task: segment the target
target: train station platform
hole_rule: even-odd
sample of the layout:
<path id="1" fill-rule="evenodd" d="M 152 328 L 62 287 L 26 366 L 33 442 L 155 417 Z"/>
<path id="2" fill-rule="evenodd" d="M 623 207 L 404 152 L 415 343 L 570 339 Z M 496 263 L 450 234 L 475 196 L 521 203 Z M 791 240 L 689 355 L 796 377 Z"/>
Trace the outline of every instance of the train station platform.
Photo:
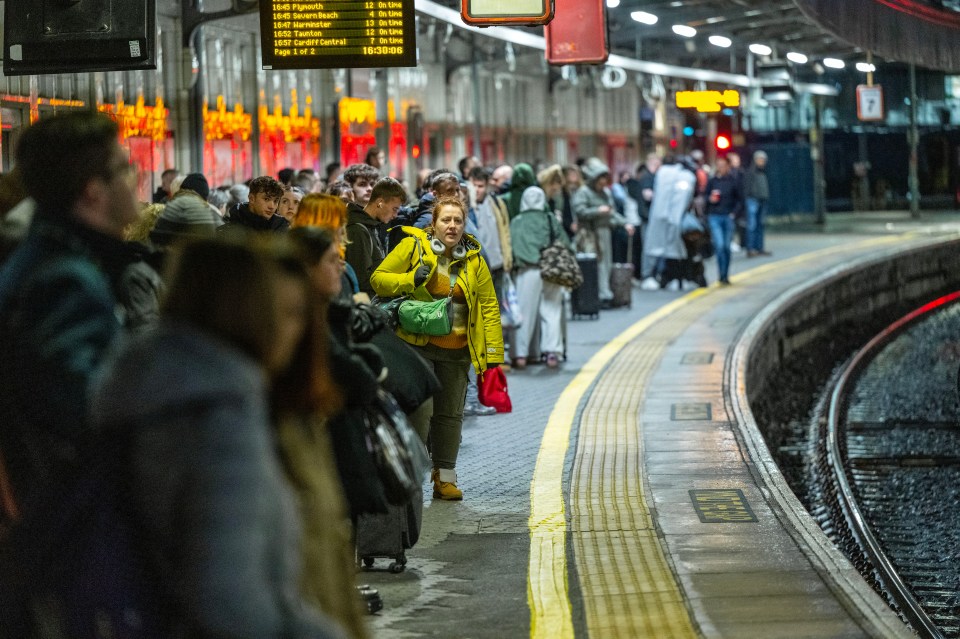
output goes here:
<path id="1" fill-rule="evenodd" d="M 359 580 L 381 590 L 385 609 L 370 619 L 375 637 L 595 637 L 757 637 L 912 637 L 911 632 L 818 530 L 782 479 L 745 402 L 743 346 L 757 320 L 792 289 L 863 258 L 958 238 L 960 213 L 926 213 L 919 219 L 893 212 L 831 215 L 825 225 L 781 224 L 768 231 L 769 258 L 734 254 L 730 286 L 675 292 L 634 290 L 633 307 L 602 312 L 599 319 L 568 322 L 568 360 L 557 370 L 535 365 L 508 375 L 514 412 L 466 419 L 458 467 L 464 502 L 426 501 L 422 535 L 404 573 L 362 572 Z M 711 263 L 707 280 L 717 280 Z"/>

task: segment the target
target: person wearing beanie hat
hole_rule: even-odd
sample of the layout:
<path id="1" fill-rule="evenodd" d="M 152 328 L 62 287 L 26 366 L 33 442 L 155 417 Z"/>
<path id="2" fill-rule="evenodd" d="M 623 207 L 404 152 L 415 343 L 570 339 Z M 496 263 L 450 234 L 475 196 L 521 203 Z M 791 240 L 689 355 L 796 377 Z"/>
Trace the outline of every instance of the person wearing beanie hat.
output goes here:
<path id="1" fill-rule="evenodd" d="M 199 173 L 189 173 L 183 180 L 180 185 L 181 190 L 186 189 L 192 191 L 205 200 L 207 200 L 210 192 L 210 188 L 207 180 L 203 174 Z"/>
<path id="2" fill-rule="evenodd" d="M 165 206 L 150 234 L 151 241 L 158 246 L 165 246 L 180 237 L 202 235 L 211 235 L 223 222 L 219 216 L 199 194 L 188 187 L 182 187 L 175 197 Z M 191 176 L 200 174 L 192 174 L 184 180 L 189 180 Z"/>

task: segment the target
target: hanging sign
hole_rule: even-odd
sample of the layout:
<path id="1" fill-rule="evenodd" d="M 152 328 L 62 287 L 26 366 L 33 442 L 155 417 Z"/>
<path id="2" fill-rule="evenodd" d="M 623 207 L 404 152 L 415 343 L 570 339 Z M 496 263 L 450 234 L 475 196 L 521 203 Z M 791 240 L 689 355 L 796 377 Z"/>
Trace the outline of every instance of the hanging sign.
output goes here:
<path id="1" fill-rule="evenodd" d="M 556 0 L 556 10 L 554 18 L 544 29 L 547 61 L 551 64 L 562 65 L 579 63 L 596 64 L 605 62 L 609 55 L 606 14 L 604 0 Z"/>
<path id="2" fill-rule="evenodd" d="M 464 22 L 468 24 L 481 27 L 499 25 L 522 26 L 537 26 L 549 23 L 554 14 L 554 0 L 461 0 L 461 16 Z"/>
<path id="3" fill-rule="evenodd" d="M 413 67 L 417 64 L 414 0 L 261 0 L 260 7 L 263 69 L 356 68 Z"/>
<path id="4" fill-rule="evenodd" d="M 677 91 L 675 103 L 678 108 L 695 108 L 698 112 L 709 113 L 719 112 L 724 108 L 735 108 L 740 106 L 740 93 L 735 90 L 726 90 L 721 93 L 720 91 Z"/>
<path id="5" fill-rule="evenodd" d="M 864 121 L 880 121 L 885 120 L 882 87 L 879 85 L 859 85 L 856 90 L 857 102 L 857 115 L 859 120 Z"/>

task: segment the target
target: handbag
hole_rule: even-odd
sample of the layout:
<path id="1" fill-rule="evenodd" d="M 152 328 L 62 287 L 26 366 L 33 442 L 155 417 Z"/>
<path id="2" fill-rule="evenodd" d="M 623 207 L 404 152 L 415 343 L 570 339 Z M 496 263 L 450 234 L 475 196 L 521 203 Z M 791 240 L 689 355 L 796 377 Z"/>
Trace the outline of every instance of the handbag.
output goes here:
<path id="1" fill-rule="evenodd" d="M 553 228 L 553 223 L 551 219 L 549 224 L 550 234 L 550 244 L 541 251 L 539 265 L 541 277 L 544 281 L 554 283 L 572 289 L 578 289 L 583 283 L 583 276 L 579 265 L 573 252 L 557 238 Z"/>
<path id="2" fill-rule="evenodd" d="M 364 409 L 363 418 L 369 449 L 372 455 L 388 502 L 395 505 L 403 505 L 409 502 L 422 485 L 432 466 L 425 447 L 394 398 L 380 388 L 375 401 Z"/>
<path id="3" fill-rule="evenodd" d="M 453 318 L 452 295 L 456 285 L 457 277 L 457 265 L 453 264 L 450 268 L 450 291 L 445 298 L 426 301 L 407 299 L 401 302 L 397 311 L 398 321 L 401 328 L 410 333 L 437 336 L 449 335 L 453 326 Z M 423 264 L 422 247 L 420 247 L 420 264 Z"/>
<path id="4" fill-rule="evenodd" d="M 498 413 L 507 413 L 512 411 L 512 403 L 508 393 L 506 376 L 500 367 L 495 367 L 486 370 L 478 379 L 478 399 L 481 404 L 495 408 Z"/>
<path id="5" fill-rule="evenodd" d="M 519 328 L 522 324 L 522 312 L 520 307 L 518 295 L 516 287 L 509 273 L 504 272 L 502 276 L 502 297 L 500 305 L 501 324 L 502 328 Z"/>

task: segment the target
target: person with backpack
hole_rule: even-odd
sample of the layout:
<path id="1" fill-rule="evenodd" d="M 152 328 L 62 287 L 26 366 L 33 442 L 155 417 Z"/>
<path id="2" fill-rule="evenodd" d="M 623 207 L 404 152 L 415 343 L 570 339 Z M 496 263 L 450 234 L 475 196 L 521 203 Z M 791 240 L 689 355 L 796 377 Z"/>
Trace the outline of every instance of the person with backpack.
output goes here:
<path id="1" fill-rule="evenodd" d="M 357 275 L 360 292 L 373 296 L 374 292 L 370 282 L 371 275 L 383 260 L 386 253 L 383 238 L 382 226 L 395 218 L 407 197 L 404 186 L 393 178 L 385 177 L 376 182 L 367 202 L 362 206 L 352 203 L 348 204 L 348 214 L 346 231 L 347 239 L 345 259 Z"/>

